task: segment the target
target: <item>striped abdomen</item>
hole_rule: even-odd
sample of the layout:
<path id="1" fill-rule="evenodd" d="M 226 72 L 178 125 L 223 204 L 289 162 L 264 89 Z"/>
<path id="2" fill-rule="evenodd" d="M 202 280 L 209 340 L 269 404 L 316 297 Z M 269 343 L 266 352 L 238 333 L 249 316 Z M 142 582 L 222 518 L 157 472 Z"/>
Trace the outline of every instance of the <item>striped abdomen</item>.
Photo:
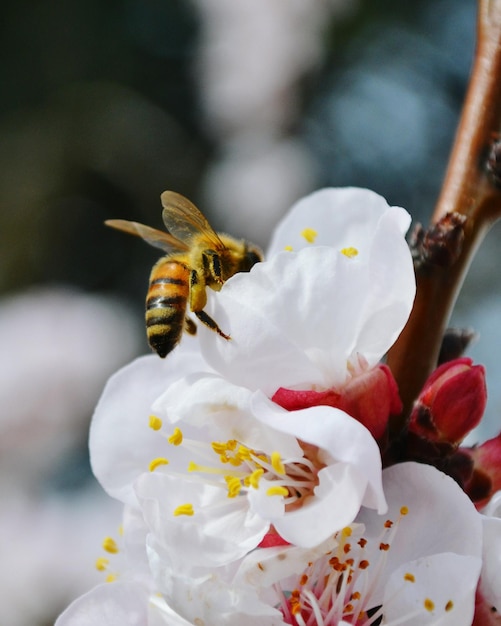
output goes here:
<path id="1" fill-rule="evenodd" d="M 146 327 L 148 340 L 151 347 L 163 358 L 173 350 L 180 338 L 183 330 L 189 291 L 189 283 L 190 271 L 184 263 L 166 257 L 159 260 L 152 269 L 149 288 L 146 300 Z"/>

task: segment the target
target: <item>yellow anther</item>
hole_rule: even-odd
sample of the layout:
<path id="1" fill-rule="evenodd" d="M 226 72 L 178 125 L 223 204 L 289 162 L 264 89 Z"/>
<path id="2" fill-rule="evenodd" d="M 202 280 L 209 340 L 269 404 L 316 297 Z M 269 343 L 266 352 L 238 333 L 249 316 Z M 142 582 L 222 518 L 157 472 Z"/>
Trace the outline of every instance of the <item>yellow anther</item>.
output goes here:
<path id="1" fill-rule="evenodd" d="M 154 430 L 156 431 L 160 430 L 162 426 L 162 419 L 154 415 L 150 415 L 149 418 L 149 427 Z"/>
<path id="2" fill-rule="evenodd" d="M 223 442 L 212 442 L 211 446 L 212 446 L 213 451 L 217 454 L 224 454 L 227 450 L 227 444 Z"/>
<path id="3" fill-rule="evenodd" d="M 184 515 L 191 516 L 195 515 L 194 514 L 193 504 L 187 503 L 177 507 L 173 512 L 174 516 L 179 516 Z"/>
<path id="4" fill-rule="evenodd" d="M 100 557 L 96 559 L 95 566 L 98 571 L 105 571 L 107 568 L 109 564 L 109 560 L 105 557 Z"/>
<path id="5" fill-rule="evenodd" d="M 426 598 L 423 603 L 424 607 L 427 611 L 432 612 L 435 608 L 434 602 L 431 599 L 427 598 Z"/>
<path id="6" fill-rule="evenodd" d="M 225 457 L 225 461 L 222 462 L 227 462 L 231 465 L 235 467 L 242 465 L 243 461 L 241 457 L 237 453 L 235 456 L 227 457 Z"/>
<path id="7" fill-rule="evenodd" d="M 169 462 L 166 458 L 162 457 L 158 457 L 154 459 L 149 463 L 149 471 L 152 472 L 157 468 L 162 465 L 167 465 Z"/>
<path id="8" fill-rule="evenodd" d="M 342 249 L 341 248 L 341 253 L 347 257 L 349 258 L 353 258 L 357 256 L 359 252 L 358 251 L 355 247 L 346 247 Z"/>
<path id="9" fill-rule="evenodd" d="M 105 551 L 109 553 L 114 554 L 118 553 L 119 551 L 117 544 L 113 538 L 108 536 L 103 541 L 102 546 Z"/>
<path id="10" fill-rule="evenodd" d="M 266 495 L 270 496 L 274 496 L 276 495 L 285 497 L 289 495 L 289 493 L 288 489 L 282 486 L 272 486 L 266 491 Z"/>
<path id="11" fill-rule="evenodd" d="M 406 516 L 409 512 L 409 510 L 407 506 L 402 506 L 400 509 L 400 513 L 402 516 Z"/>
<path id="12" fill-rule="evenodd" d="M 247 476 L 244 482 L 245 482 L 246 486 L 250 486 L 256 489 L 258 488 L 259 483 L 260 479 L 264 473 L 264 470 L 261 468 L 257 468 L 259 469 L 254 470 L 251 474 Z"/>
<path id="13" fill-rule="evenodd" d="M 289 251 L 289 252 L 293 251 L 293 247 L 290 245 L 286 245 L 284 248 L 285 251 Z"/>
<path id="14" fill-rule="evenodd" d="M 413 574 L 409 573 L 405 573 L 404 575 L 404 579 L 405 581 L 414 583 L 415 581 L 415 577 Z"/>
<path id="15" fill-rule="evenodd" d="M 124 534 L 124 528 L 122 524 L 120 524 L 118 528 L 118 532 L 119 536 L 123 536 Z"/>
<path id="16" fill-rule="evenodd" d="M 115 574 L 110 574 L 106 576 L 105 582 L 109 583 L 113 582 L 117 579 L 117 575 Z"/>
<path id="17" fill-rule="evenodd" d="M 242 461 L 246 461 L 250 459 L 251 457 L 251 450 L 247 447 L 243 445 L 240 445 L 237 453 L 239 457 Z"/>
<path id="18" fill-rule="evenodd" d="M 311 228 L 305 228 L 301 233 L 301 234 L 308 243 L 314 243 L 315 240 L 318 234 L 317 231 Z"/>
<path id="19" fill-rule="evenodd" d="M 344 537 L 350 537 L 352 534 L 352 528 L 348 526 L 346 527 L 344 527 L 341 532 Z"/>
<path id="20" fill-rule="evenodd" d="M 225 478 L 228 488 L 228 497 L 231 498 L 238 496 L 241 490 L 241 482 L 239 478 L 232 476 L 226 476 Z"/>
<path id="21" fill-rule="evenodd" d="M 281 475 L 285 475 L 285 468 L 282 462 L 281 458 L 280 453 L 275 451 L 271 455 L 271 464 L 276 473 L 277 473 Z"/>
<path id="22" fill-rule="evenodd" d="M 183 434 L 180 428 L 176 427 L 175 428 L 172 435 L 168 438 L 168 443 L 169 443 L 175 446 L 179 446 L 182 443 L 183 439 Z"/>

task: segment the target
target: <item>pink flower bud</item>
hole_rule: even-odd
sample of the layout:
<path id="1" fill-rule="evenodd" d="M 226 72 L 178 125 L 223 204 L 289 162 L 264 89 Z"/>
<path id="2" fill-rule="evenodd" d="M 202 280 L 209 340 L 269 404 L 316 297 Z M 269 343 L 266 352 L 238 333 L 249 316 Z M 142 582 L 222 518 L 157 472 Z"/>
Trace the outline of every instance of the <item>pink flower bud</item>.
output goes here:
<path id="1" fill-rule="evenodd" d="M 342 410 L 361 423 L 369 430 L 376 440 L 381 440 L 386 432 L 389 416 L 398 414 L 402 409 L 402 404 L 398 394 L 398 388 L 391 372 L 386 365 L 379 365 L 353 377 L 341 388 L 337 391 L 331 389 L 319 392 L 310 390 L 293 390 L 281 388 L 274 394 L 272 400 L 287 410 L 297 410 L 313 406 L 324 405 L 331 406 Z"/>
<path id="2" fill-rule="evenodd" d="M 487 504 L 494 493 L 501 490 L 501 433 L 495 437 L 486 441 L 481 445 L 470 448 L 461 448 L 460 451 L 464 454 L 468 455 L 473 462 L 473 470 L 469 479 L 463 487 L 477 507 L 481 508 Z"/>
<path id="3" fill-rule="evenodd" d="M 480 421 L 485 409 L 486 399 L 485 368 L 480 365 L 473 365 L 470 358 L 463 357 L 445 363 L 436 369 L 427 380 L 422 391 L 415 404 L 410 419 L 409 428 L 410 432 L 429 441 L 440 443 L 446 443 L 457 446 L 464 438 Z"/>

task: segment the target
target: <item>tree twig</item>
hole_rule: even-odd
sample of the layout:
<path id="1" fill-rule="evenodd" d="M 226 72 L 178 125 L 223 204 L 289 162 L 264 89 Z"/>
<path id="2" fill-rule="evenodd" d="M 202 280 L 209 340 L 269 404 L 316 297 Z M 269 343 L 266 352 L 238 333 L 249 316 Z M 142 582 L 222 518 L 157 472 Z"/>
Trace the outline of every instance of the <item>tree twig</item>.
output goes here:
<path id="1" fill-rule="evenodd" d="M 436 366 L 442 338 L 456 299 L 473 256 L 489 228 L 501 215 L 501 0 L 479 0 L 477 42 L 474 62 L 462 115 L 441 194 L 431 220 L 431 230 L 440 228 L 444 221 L 463 216 L 461 244 L 445 265 L 435 263 L 432 253 L 429 259 L 416 264 L 417 294 L 412 314 L 403 332 L 388 354 L 388 363 L 397 381 L 404 406 L 404 412 L 392 426 L 393 432 L 399 432 L 404 425 L 414 401 L 428 375 Z"/>

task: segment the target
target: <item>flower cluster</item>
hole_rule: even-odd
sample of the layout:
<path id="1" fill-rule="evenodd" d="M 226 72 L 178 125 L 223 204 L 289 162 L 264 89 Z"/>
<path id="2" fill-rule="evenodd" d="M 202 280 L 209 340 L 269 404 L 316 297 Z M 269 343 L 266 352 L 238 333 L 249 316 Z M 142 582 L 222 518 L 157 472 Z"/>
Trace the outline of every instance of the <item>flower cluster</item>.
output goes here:
<path id="1" fill-rule="evenodd" d="M 485 402 L 484 370 L 464 357 L 442 364 L 426 384 L 403 431 L 391 439 L 388 423 L 403 410 L 396 382 L 382 359 L 404 328 L 414 302 L 415 286 L 413 263 L 405 237 L 411 218 L 401 207 L 391 207 L 377 194 L 360 188 L 323 189 L 299 201 L 276 229 L 265 261 L 228 280 L 218 294 L 210 294 L 207 311 L 232 339 L 228 341 L 202 327 L 195 338 L 186 338 L 164 362 L 154 355 L 140 358 L 110 378 L 94 414 L 90 437 L 92 468 L 107 493 L 125 503 L 123 525 L 116 539 L 106 538 L 98 564 L 109 580 L 72 604 L 59 619 L 56 626 L 193 625 L 335 626 L 381 624 L 466 625 L 495 623 L 500 608 L 501 522 L 498 501 L 500 438 L 473 449 L 461 448 L 462 440 L 481 418 Z M 475 504 L 489 507 L 481 514 Z"/>

